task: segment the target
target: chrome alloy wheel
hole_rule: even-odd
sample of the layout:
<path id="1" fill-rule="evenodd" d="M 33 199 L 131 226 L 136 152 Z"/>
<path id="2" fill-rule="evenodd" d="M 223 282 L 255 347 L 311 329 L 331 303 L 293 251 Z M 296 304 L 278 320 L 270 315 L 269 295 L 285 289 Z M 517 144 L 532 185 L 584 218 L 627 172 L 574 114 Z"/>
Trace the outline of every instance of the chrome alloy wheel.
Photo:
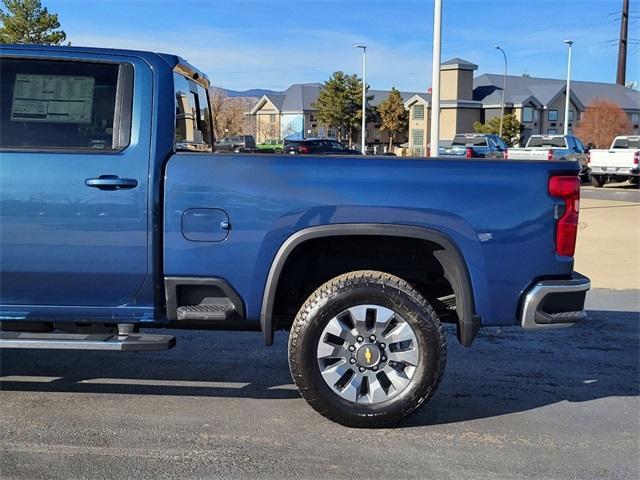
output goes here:
<path id="1" fill-rule="evenodd" d="M 403 391 L 411 382 L 420 358 L 420 354 L 415 333 L 410 324 L 390 309 L 377 305 L 359 305 L 348 308 L 330 320 L 321 334 L 317 350 L 317 357 L 321 375 L 328 386 L 342 398 L 355 403 L 376 404 L 391 399 Z"/>

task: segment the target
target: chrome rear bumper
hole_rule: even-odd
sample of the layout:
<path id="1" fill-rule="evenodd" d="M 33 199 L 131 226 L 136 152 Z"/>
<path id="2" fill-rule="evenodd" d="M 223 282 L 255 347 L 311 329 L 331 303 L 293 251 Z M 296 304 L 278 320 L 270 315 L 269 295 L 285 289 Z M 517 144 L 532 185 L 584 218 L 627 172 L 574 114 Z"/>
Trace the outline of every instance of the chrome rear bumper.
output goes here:
<path id="1" fill-rule="evenodd" d="M 568 327 L 586 318 L 587 314 L 584 310 L 584 303 L 586 292 L 591 288 L 590 280 L 586 277 L 574 272 L 572 278 L 561 280 L 547 280 L 538 282 L 528 290 L 524 297 L 520 318 L 520 324 L 524 330 L 537 330 L 553 328 Z"/>

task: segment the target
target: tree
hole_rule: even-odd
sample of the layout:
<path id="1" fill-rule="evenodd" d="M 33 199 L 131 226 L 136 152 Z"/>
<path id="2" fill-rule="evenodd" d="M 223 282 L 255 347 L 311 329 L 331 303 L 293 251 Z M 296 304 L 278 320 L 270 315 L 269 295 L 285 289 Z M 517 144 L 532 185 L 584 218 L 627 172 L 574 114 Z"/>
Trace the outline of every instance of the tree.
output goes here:
<path id="1" fill-rule="evenodd" d="M 521 135 L 523 128 L 515 114 L 511 113 L 504 116 L 503 121 L 502 138 L 510 147 L 520 141 Z M 500 128 L 500 116 L 495 116 L 486 123 L 482 123 L 477 120 L 474 124 L 474 131 L 477 133 L 482 133 L 499 134 Z"/>
<path id="2" fill-rule="evenodd" d="M 217 139 L 241 133 L 244 129 L 245 125 L 245 102 L 240 98 L 229 98 L 223 89 L 212 87 L 209 92 L 211 111 L 214 127 L 214 134 Z"/>
<path id="3" fill-rule="evenodd" d="M 389 132 L 390 137 L 389 144 L 390 149 L 397 133 L 406 129 L 408 124 L 408 116 L 400 92 L 393 87 L 386 99 L 380 103 L 377 109 L 380 119 L 380 129 Z"/>
<path id="4" fill-rule="evenodd" d="M 0 8 L 0 44 L 37 44 L 58 45 L 64 42 L 66 38 L 66 33 L 59 29 L 61 25 L 58 19 L 58 15 L 49 13 L 46 7 L 42 7 L 40 0 L 1 0 L 7 10 Z"/>
<path id="5" fill-rule="evenodd" d="M 355 75 L 347 75 L 343 72 L 339 71 L 334 73 L 324 84 L 320 90 L 318 99 L 314 106 L 317 111 L 317 115 L 320 122 L 326 125 L 330 125 L 338 129 L 340 139 L 347 135 L 350 145 L 354 137 L 354 133 L 360 125 L 362 116 L 362 81 Z"/>
<path id="6" fill-rule="evenodd" d="M 608 148 L 613 140 L 615 136 L 631 133 L 632 127 L 629 118 L 619 106 L 613 102 L 603 99 L 599 99 L 594 101 L 591 105 L 587 106 L 578 125 L 575 129 L 576 135 L 582 139 L 585 143 L 589 143 L 597 148 Z"/>

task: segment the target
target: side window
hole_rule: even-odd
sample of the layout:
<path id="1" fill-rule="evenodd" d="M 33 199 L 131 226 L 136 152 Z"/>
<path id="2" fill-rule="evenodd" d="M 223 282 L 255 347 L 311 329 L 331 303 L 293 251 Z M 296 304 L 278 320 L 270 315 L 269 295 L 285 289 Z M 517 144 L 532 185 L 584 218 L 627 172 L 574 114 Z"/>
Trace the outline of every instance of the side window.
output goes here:
<path id="1" fill-rule="evenodd" d="M 579 152 L 577 153 L 581 153 L 583 152 L 585 148 L 581 141 L 576 137 L 574 137 L 574 138 L 576 149 Z"/>
<path id="2" fill-rule="evenodd" d="M 331 141 L 333 142 L 330 142 L 331 148 L 335 150 L 344 150 L 345 147 L 340 143 L 335 141 Z"/>
<path id="3" fill-rule="evenodd" d="M 0 91 L 0 148 L 7 149 L 44 150 L 49 149 L 76 151 L 82 150 L 101 151 L 114 151 L 124 149 L 129 143 L 130 136 L 133 81 L 133 68 L 130 64 L 100 63 L 54 60 L 43 60 L 3 57 L 0 61 L 1 80 Z"/>
<path id="4" fill-rule="evenodd" d="M 175 111 L 175 147 L 178 150 L 199 151 L 212 152 L 212 125 L 207 92 L 203 87 L 177 73 L 174 73 Z"/>
<path id="5" fill-rule="evenodd" d="M 568 136 L 566 138 L 567 147 L 571 150 L 575 150 L 576 149 L 576 145 L 574 141 L 574 137 Z"/>

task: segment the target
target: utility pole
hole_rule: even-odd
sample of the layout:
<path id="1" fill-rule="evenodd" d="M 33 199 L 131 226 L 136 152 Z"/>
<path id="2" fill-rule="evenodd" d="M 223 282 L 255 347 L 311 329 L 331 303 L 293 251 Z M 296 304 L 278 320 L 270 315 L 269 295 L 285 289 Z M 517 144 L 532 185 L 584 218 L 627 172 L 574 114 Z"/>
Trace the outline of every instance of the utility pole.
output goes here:
<path id="1" fill-rule="evenodd" d="M 574 42 L 571 40 L 565 40 L 564 43 L 568 45 L 568 52 L 567 71 L 565 104 L 564 123 L 564 136 L 568 135 L 569 122 L 570 102 L 570 93 L 571 71 L 571 66 L 572 46 Z"/>
<path id="2" fill-rule="evenodd" d="M 623 5 L 621 19 L 619 46 L 618 54 L 617 75 L 616 83 L 624 86 L 626 81 L 626 67 L 627 55 L 628 27 L 629 5 L 629 0 L 623 0 Z"/>
<path id="3" fill-rule="evenodd" d="M 362 49 L 362 59 L 363 63 L 362 68 L 362 117 L 361 148 L 362 155 L 366 155 L 366 51 L 367 47 L 364 45 L 356 45 L 353 47 Z"/>
<path id="4" fill-rule="evenodd" d="M 434 0 L 434 22 L 433 41 L 432 64 L 432 83 L 431 106 L 430 142 L 429 157 L 437 157 L 439 152 L 440 108 L 440 79 L 441 57 L 441 27 L 442 5 L 442 0 Z"/>
<path id="5" fill-rule="evenodd" d="M 507 74 L 507 59 L 505 51 L 498 45 L 495 45 L 494 48 L 501 51 L 504 57 L 504 68 L 503 85 L 501 101 L 501 114 L 499 128 L 499 135 L 502 139 L 503 129 L 504 116 L 505 100 L 506 84 Z"/>

